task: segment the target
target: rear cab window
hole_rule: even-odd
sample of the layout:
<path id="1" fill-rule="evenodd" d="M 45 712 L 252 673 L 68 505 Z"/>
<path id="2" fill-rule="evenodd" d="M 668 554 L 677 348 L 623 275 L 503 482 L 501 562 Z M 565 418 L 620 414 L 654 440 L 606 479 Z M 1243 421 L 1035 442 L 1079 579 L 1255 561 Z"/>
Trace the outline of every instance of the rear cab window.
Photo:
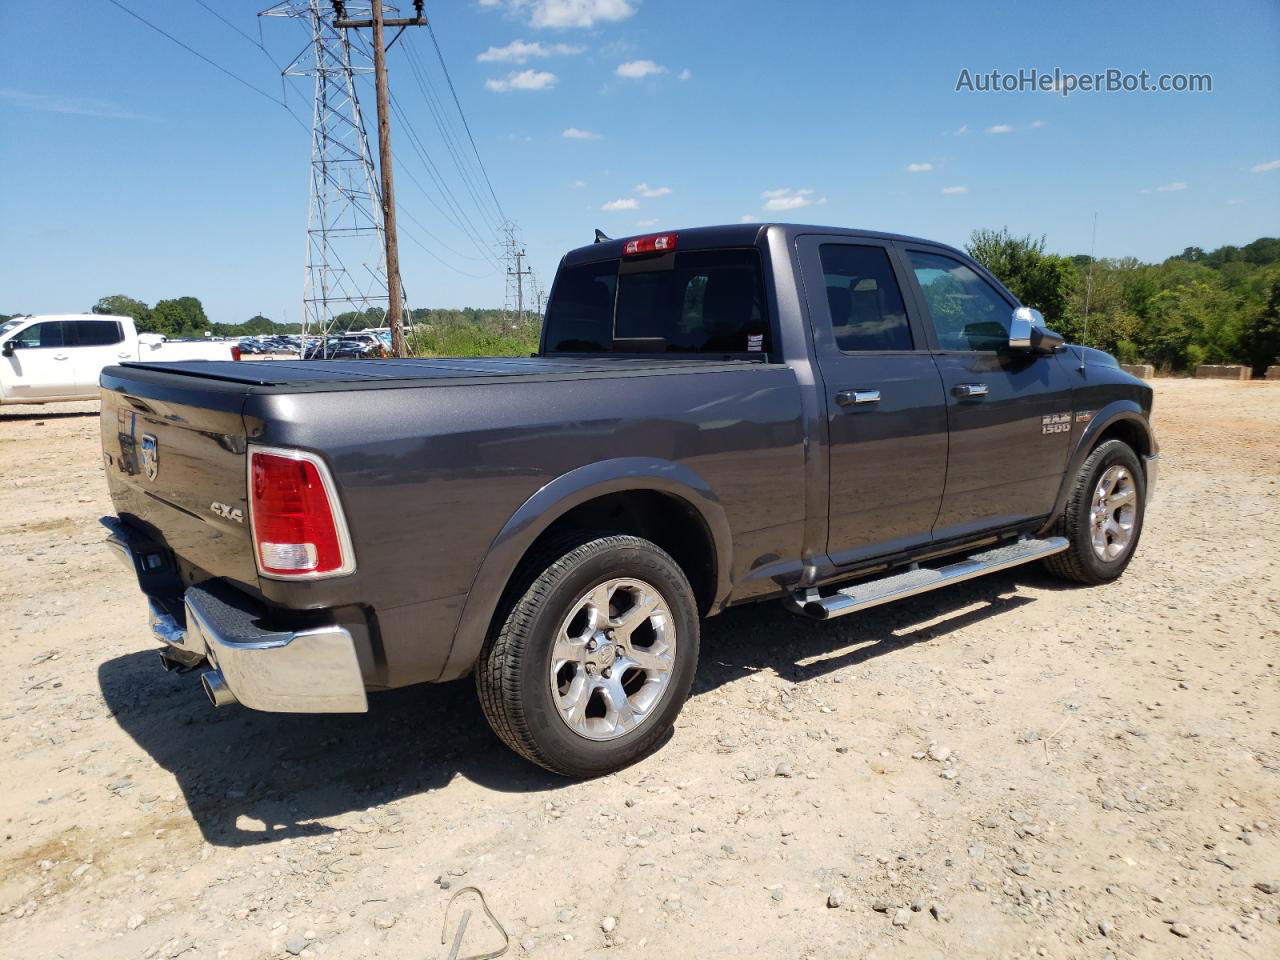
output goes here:
<path id="1" fill-rule="evenodd" d="M 104 320 L 78 320 L 73 322 L 74 329 L 75 345 L 80 346 L 102 346 L 116 344 L 122 342 L 124 338 L 121 325 L 118 321 Z"/>
<path id="2" fill-rule="evenodd" d="M 759 254 L 754 248 L 676 251 L 641 257 L 614 258 L 561 268 L 555 281 L 544 325 L 543 353 L 654 353 L 689 356 L 767 354 L 771 348 L 769 323 L 765 302 Z"/>

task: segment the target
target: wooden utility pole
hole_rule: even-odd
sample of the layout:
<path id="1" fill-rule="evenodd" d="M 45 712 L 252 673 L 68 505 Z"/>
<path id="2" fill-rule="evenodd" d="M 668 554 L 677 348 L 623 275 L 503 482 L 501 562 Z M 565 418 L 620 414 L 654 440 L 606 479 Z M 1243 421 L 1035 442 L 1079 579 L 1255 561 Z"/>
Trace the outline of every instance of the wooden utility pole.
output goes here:
<path id="1" fill-rule="evenodd" d="M 396 357 L 406 357 L 408 353 L 404 329 L 403 300 L 399 263 L 392 155 L 390 140 L 390 112 L 384 32 L 386 27 L 422 26 L 427 24 L 422 0 L 414 0 L 416 18 L 385 19 L 382 0 L 373 0 L 369 20 L 346 19 L 344 3 L 335 2 L 335 28 L 346 29 L 372 28 L 375 83 L 377 106 L 381 199 L 384 221 L 385 253 L 389 301 L 388 320 L 392 337 L 392 351 Z"/>

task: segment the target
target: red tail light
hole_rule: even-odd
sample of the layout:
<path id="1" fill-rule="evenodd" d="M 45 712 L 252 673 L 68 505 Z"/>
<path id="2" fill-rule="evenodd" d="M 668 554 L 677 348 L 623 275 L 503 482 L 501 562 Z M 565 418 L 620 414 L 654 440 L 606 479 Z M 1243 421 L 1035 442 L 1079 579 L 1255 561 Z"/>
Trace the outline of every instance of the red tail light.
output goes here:
<path id="1" fill-rule="evenodd" d="M 250 520 L 257 565 L 261 575 L 278 579 L 303 578 L 312 579 L 349 574 L 355 569 L 355 562 L 346 525 L 331 477 L 322 460 L 311 454 L 287 449 L 250 447 L 249 490 Z"/>
<path id="2" fill-rule="evenodd" d="M 673 233 L 636 238 L 629 240 L 624 244 L 623 255 L 627 256 L 672 251 L 676 249 L 678 235 Z"/>
<path id="3" fill-rule="evenodd" d="M 231 348 L 232 361 L 240 361 L 242 354 L 241 348 L 237 345 L 233 345 Z"/>

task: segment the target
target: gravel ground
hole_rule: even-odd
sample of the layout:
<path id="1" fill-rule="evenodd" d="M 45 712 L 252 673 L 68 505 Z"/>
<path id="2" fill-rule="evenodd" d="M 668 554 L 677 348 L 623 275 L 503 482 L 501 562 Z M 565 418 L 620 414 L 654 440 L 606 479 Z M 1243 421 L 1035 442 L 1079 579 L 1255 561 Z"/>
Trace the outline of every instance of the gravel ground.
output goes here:
<path id="1" fill-rule="evenodd" d="M 734 611 L 706 623 L 698 682 L 670 743 L 639 766 L 588 784 L 558 780 L 508 753 L 487 730 L 468 682 L 380 694 L 363 717 L 305 717 L 210 709 L 194 678 L 163 674 L 144 628 L 142 603 L 127 573 L 103 550 L 97 518 L 110 511 L 99 464 L 96 404 L 0 412 L 0 626 L 0 957 L 444 958 L 441 932 L 449 897 L 466 886 L 480 887 L 518 957 L 1280 957 L 1280 452 L 1280 384 L 1157 380 L 1156 427 L 1165 453 L 1160 490 L 1135 562 L 1115 585 L 1075 589 L 1027 567 L 823 625 L 796 619 L 775 605 Z M 463 895 L 448 916 L 449 942 L 464 910 L 471 910 L 462 956 L 502 944 L 472 893 Z"/>

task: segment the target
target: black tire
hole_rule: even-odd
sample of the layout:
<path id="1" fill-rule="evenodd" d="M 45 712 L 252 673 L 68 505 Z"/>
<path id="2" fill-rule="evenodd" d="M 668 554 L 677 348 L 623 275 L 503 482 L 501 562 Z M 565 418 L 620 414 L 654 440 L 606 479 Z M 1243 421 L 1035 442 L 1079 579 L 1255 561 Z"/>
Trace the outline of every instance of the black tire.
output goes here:
<path id="1" fill-rule="evenodd" d="M 476 686 L 483 711 L 494 732 L 515 752 L 554 773 L 577 778 L 591 778 L 619 770 L 647 755 L 666 738 L 688 695 L 696 669 L 699 640 L 699 617 L 692 589 L 679 564 L 653 543 L 633 536 L 617 535 L 597 537 L 571 549 L 553 549 L 525 567 L 522 581 L 528 585 L 510 604 L 505 617 L 494 625 L 475 668 Z M 552 649 L 561 625 L 576 603 L 594 587 L 620 576 L 642 580 L 657 590 L 671 615 L 676 641 L 667 687 L 649 715 L 633 729 L 611 740 L 592 740 L 574 731 L 562 717 L 553 693 L 550 673 Z"/>
<path id="2" fill-rule="evenodd" d="M 1146 495 L 1145 476 L 1137 456 L 1129 446 L 1120 440 L 1109 440 L 1096 447 L 1085 460 L 1072 482 L 1064 511 L 1050 532 L 1054 535 L 1066 537 L 1070 544 L 1068 550 L 1043 560 L 1045 567 L 1058 577 L 1090 585 L 1106 583 L 1118 578 L 1127 567 L 1139 542 L 1145 515 Z M 1103 474 L 1115 464 L 1125 467 L 1133 479 L 1136 492 L 1132 533 L 1125 548 L 1114 558 L 1104 559 L 1095 552 L 1092 540 L 1091 513 L 1093 494 Z"/>

